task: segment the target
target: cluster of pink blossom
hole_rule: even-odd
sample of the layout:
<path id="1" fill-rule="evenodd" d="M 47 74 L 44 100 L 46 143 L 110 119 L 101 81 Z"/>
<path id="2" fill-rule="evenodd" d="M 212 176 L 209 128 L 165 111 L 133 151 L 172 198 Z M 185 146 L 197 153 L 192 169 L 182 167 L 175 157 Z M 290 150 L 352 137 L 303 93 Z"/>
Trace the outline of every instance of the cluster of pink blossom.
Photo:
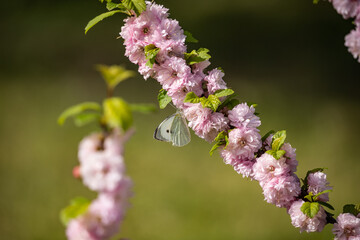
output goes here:
<path id="1" fill-rule="evenodd" d="M 337 218 L 337 222 L 334 224 L 333 233 L 335 236 L 334 240 L 359 240 L 360 238 L 360 215 L 359 213 L 356 217 L 352 214 L 348 213 L 342 213 L 344 214 L 340 214 Z"/>
<path id="2" fill-rule="evenodd" d="M 352 53 L 353 57 L 359 61 L 360 63 L 360 0 L 328 0 L 331 2 L 338 13 L 343 16 L 344 19 L 355 18 L 354 22 L 356 26 L 355 29 L 350 32 L 345 38 L 345 46 L 348 47 L 349 52 Z"/>
<path id="3" fill-rule="evenodd" d="M 198 102 L 190 103 L 183 100 L 190 91 L 200 98 L 205 98 L 219 90 L 228 89 L 223 79 L 224 73 L 218 69 L 204 72 L 211 63 L 207 60 L 191 64 L 186 62 L 185 55 L 187 49 L 185 43 L 186 36 L 176 20 L 169 19 L 168 9 L 156 4 L 147 2 L 147 9 L 138 16 L 133 16 L 126 19 L 120 34 L 123 39 L 126 50 L 125 54 L 131 61 L 139 66 L 139 72 L 146 78 L 151 77 L 157 80 L 171 98 L 174 105 L 181 110 L 188 121 L 188 125 L 194 130 L 195 134 L 209 142 L 213 141 L 222 132 L 226 132 L 226 146 L 222 145 L 220 153 L 225 163 L 231 165 L 240 174 L 258 182 L 263 189 L 263 193 L 266 201 L 279 207 L 286 208 L 291 218 L 293 225 L 303 231 L 310 232 L 321 231 L 327 223 L 327 215 L 322 205 L 315 217 L 311 218 L 304 214 L 301 208 L 306 200 L 304 197 L 308 194 L 313 195 L 320 194 L 316 200 L 325 202 L 329 200 L 328 193 L 319 194 L 331 188 L 326 179 L 326 175 L 320 171 L 311 173 L 307 177 L 307 186 L 305 190 L 301 188 L 299 179 L 295 173 L 298 165 L 294 148 L 288 143 L 283 143 L 278 150 L 282 153 L 279 159 L 266 152 L 272 150 L 273 134 L 263 141 L 258 129 L 261 124 L 260 119 L 255 112 L 254 106 L 242 103 L 230 108 L 224 107 L 217 111 L 204 106 Z M 149 65 L 145 50 L 148 45 L 159 50 L 153 65 Z M 344 229 L 343 225 L 339 225 L 338 229 Z"/>
<path id="4" fill-rule="evenodd" d="M 125 166 L 123 158 L 123 147 L 125 142 L 129 137 L 132 132 L 122 135 L 116 130 L 112 134 L 105 136 L 99 133 L 93 134 L 83 139 L 79 146 L 78 158 L 80 162 L 79 175 L 82 179 L 84 184 L 90 189 L 99 193 L 97 198 L 89 206 L 85 213 L 70 221 L 67 228 L 66 235 L 69 240 L 102 240 L 109 239 L 118 232 L 120 224 L 124 216 L 126 208 L 128 207 L 128 199 L 131 195 L 132 180 L 125 174 Z"/>

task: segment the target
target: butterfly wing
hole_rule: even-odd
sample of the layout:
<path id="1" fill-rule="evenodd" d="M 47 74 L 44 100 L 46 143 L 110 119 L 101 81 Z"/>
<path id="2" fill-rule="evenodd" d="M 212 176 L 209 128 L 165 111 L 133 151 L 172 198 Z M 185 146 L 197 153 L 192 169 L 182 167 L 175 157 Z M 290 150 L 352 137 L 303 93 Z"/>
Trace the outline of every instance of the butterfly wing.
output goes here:
<path id="1" fill-rule="evenodd" d="M 177 113 L 174 115 L 173 123 L 172 123 L 170 131 L 171 135 L 171 140 L 174 146 L 181 147 L 186 145 L 190 142 L 191 138 L 191 136 L 187 123 L 185 119 L 181 113 Z"/>
<path id="2" fill-rule="evenodd" d="M 154 138 L 157 140 L 163 141 L 170 142 L 172 141 L 171 134 L 171 127 L 175 118 L 176 114 L 174 114 L 168 117 L 162 122 L 160 124 L 156 129 L 154 133 Z"/>

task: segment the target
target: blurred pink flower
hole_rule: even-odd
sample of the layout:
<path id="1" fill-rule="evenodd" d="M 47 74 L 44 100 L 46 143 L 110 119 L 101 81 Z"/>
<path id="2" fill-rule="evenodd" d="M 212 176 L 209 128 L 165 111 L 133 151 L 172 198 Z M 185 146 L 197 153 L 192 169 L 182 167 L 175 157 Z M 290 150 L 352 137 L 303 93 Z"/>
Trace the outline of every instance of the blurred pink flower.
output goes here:
<path id="1" fill-rule="evenodd" d="M 344 19 L 352 18 L 356 16 L 358 7 L 360 6 L 360 0 L 329 0 L 333 5 L 337 12 L 340 14 L 344 17 Z"/>
<path id="2" fill-rule="evenodd" d="M 345 36 L 345 46 L 348 47 L 348 51 L 352 54 L 355 59 L 358 59 L 359 63 L 360 61 L 360 27 L 355 28 L 357 29 L 351 31 L 348 35 Z"/>

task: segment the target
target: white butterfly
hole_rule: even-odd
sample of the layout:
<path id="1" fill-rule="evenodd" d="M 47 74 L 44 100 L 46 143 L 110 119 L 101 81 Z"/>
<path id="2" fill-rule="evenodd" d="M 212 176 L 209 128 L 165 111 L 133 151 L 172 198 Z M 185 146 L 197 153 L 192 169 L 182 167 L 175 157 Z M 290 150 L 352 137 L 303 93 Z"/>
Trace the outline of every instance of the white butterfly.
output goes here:
<path id="1" fill-rule="evenodd" d="M 176 112 L 176 113 L 166 118 L 156 129 L 154 133 L 154 138 L 161 141 L 172 142 L 173 146 L 181 147 L 186 145 L 190 142 L 191 138 L 190 132 L 186 121 L 184 116 L 180 112 Z"/>

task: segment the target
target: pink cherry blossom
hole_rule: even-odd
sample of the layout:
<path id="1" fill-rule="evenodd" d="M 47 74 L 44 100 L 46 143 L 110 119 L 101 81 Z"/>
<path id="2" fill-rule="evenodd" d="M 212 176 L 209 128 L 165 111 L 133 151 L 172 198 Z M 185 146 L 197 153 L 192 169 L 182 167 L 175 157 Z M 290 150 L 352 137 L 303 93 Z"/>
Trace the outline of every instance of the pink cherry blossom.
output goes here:
<path id="1" fill-rule="evenodd" d="M 167 60 L 160 66 L 156 69 L 157 73 L 156 74 L 156 78 L 163 88 L 164 89 L 170 92 L 175 92 L 185 87 L 190 87 L 196 84 L 190 81 L 192 76 L 190 67 L 186 63 L 184 59 L 176 57 L 172 57 Z"/>
<path id="2" fill-rule="evenodd" d="M 222 89 L 227 89 L 226 84 L 223 79 L 224 75 L 225 75 L 221 70 L 217 69 L 212 69 L 204 79 L 207 83 L 207 88 L 209 92 L 209 94 L 213 94 L 216 91 Z"/>
<path id="3" fill-rule="evenodd" d="M 94 235 L 90 234 L 87 228 L 86 222 L 85 219 L 81 218 L 78 218 L 71 220 L 68 225 L 66 231 L 66 235 L 68 240 L 101 240 L 101 238 L 97 236 L 92 236 Z"/>
<path id="4" fill-rule="evenodd" d="M 206 141 L 211 142 L 216 138 L 219 133 L 228 129 L 229 128 L 228 123 L 228 119 L 222 113 L 214 112 L 216 113 L 212 113 L 208 122 L 205 126 L 201 135 L 203 136 Z"/>
<path id="5" fill-rule="evenodd" d="M 226 148 L 221 151 L 225 152 L 222 154 L 230 154 L 237 158 L 244 159 L 253 159 L 254 157 L 254 153 L 258 151 L 261 147 L 262 143 L 261 142 L 261 137 L 257 129 L 249 128 L 238 128 L 231 130 L 229 133 L 229 143 Z"/>
<path id="6" fill-rule="evenodd" d="M 332 3 L 337 12 L 342 15 L 345 19 L 352 18 L 356 16 L 358 7 L 360 6 L 360 1 L 358 0 L 330 0 Z"/>
<path id="7" fill-rule="evenodd" d="M 333 187 L 329 186 L 329 182 L 327 181 L 327 177 L 325 173 L 321 172 L 317 172 L 313 173 L 310 173 L 307 179 L 308 187 L 308 193 L 312 192 L 315 195 L 323 191 L 327 190 L 331 190 L 332 188 Z M 318 195 L 318 200 L 321 201 L 325 202 L 329 201 L 329 193 L 326 193 L 319 196 Z"/>
<path id="8" fill-rule="evenodd" d="M 355 28 L 357 29 L 351 31 L 348 35 L 345 36 L 345 46 L 348 47 L 348 51 L 352 54 L 355 59 L 358 59 L 359 63 L 360 61 L 360 27 Z"/>
<path id="9" fill-rule="evenodd" d="M 123 158 L 121 155 L 111 155 L 106 152 L 101 152 L 89 156 L 86 160 L 81 163 L 80 167 L 80 171 L 84 184 L 94 191 L 98 191 L 102 192 L 105 191 L 110 192 L 117 188 L 123 177 L 124 177 L 125 169 Z"/>
<path id="10" fill-rule="evenodd" d="M 293 172 L 296 172 L 297 170 L 298 162 L 296 159 L 296 152 L 295 154 L 296 149 L 294 148 L 292 148 L 291 144 L 287 143 L 284 143 L 282 147 L 280 149 L 285 151 L 284 157 L 286 160 L 285 159 L 286 164 L 291 168 L 289 169 Z"/>
<path id="11" fill-rule="evenodd" d="M 260 156 L 262 157 L 257 158 L 256 162 L 253 167 L 254 175 L 254 179 L 260 182 L 260 185 L 262 185 L 267 181 L 272 179 L 272 178 L 284 175 L 290 172 L 290 167 L 286 163 L 286 159 L 282 158 L 278 160 L 273 157 L 273 156 L 266 153 L 262 155 Z"/>
<path id="12" fill-rule="evenodd" d="M 301 208 L 304 202 L 303 200 L 299 200 L 292 203 L 290 208 L 289 208 L 288 212 L 290 215 L 291 221 L 293 226 L 297 228 L 300 228 L 300 232 L 306 231 L 307 232 L 321 232 L 326 224 L 326 214 L 324 210 L 321 206 L 319 212 L 312 218 L 310 218 L 304 214 L 301 210 Z"/>
<path id="13" fill-rule="evenodd" d="M 260 126 L 261 124 L 260 118 L 253 113 L 255 113 L 255 109 L 253 106 L 249 107 L 246 103 L 242 103 L 240 104 L 239 104 L 235 107 L 232 110 L 228 111 L 228 115 L 230 122 L 231 125 L 236 127 L 239 128 L 243 126 L 246 127 L 252 128 L 256 128 Z"/>
<path id="14" fill-rule="evenodd" d="M 332 231 L 335 236 L 334 240 L 359 240 L 360 238 L 360 219 L 349 213 L 343 213 L 338 216 L 336 220 L 337 221 L 334 225 Z"/>
<path id="15" fill-rule="evenodd" d="M 266 201 L 279 207 L 283 207 L 288 208 L 291 204 L 299 195 L 301 191 L 299 179 L 294 175 L 287 175 L 283 176 L 275 177 L 264 183 L 263 186 L 263 193 Z"/>

